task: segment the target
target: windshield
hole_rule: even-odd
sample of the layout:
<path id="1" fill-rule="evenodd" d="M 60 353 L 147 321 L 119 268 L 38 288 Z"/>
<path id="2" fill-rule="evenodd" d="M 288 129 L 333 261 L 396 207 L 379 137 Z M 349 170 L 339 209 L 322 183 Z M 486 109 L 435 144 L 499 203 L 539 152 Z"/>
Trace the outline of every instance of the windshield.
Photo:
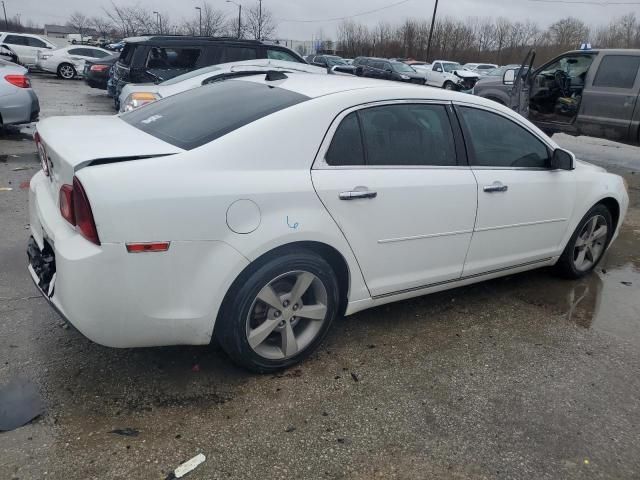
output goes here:
<path id="1" fill-rule="evenodd" d="M 172 79 L 164 81 L 159 85 L 172 85 L 180 82 L 200 75 L 209 73 L 221 70 L 219 66 L 211 66 L 195 70 L 189 72 L 172 78 Z"/>
<path id="2" fill-rule="evenodd" d="M 443 68 L 445 72 L 451 73 L 456 70 L 462 69 L 462 66 L 458 63 L 443 63 Z"/>
<path id="3" fill-rule="evenodd" d="M 120 118 L 132 126 L 175 146 L 188 150 L 201 146 L 259 119 L 307 100 L 309 97 L 285 89 L 259 83 L 236 80 L 213 83 L 159 100 L 127 113 L 122 114 Z"/>
<path id="4" fill-rule="evenodd" d="M 395 72 L 404 73 L 415 73 L 415 70 L 410 66 L 406 64 L 399 62 L 392 62 L 392 67 Z"/>

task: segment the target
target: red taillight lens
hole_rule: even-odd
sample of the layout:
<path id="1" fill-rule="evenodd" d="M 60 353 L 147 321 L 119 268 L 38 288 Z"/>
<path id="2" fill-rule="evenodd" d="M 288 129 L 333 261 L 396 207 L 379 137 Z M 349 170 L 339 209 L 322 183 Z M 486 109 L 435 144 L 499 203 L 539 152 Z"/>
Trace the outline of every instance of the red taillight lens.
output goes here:
<path id="1" fill-rule="evenodd" d="M 76 226 L 73 197 L 73 186 L 66 184 L 61 187 L 59 194 L 59 204 L 60 210 L 62 217 L 66 220 L 72 225 Z"/>
<path id="2" fill-rule="evenodd" d="M 34 135 L 34 139 L 43 171 L 46 176 L 50 175 L 47 154 L 44 145 L 38 132 L 36 131 Z"/>
<path id="3" fill-rule="evenodd" d="M 73 206 L 75 217 L 75 226 L 86 239 L 98 245 L 100 245 L 99 237 L 88 198 L 84 189 L 77 177 L 74 177 L 73 182 Z"/>
<path id="4" fill-rule="evenodd" d="M 5 80 L 11 84 L 20 88 L 30 88 L 31 86 L 29 78 L 24 75 L 5 75 Z"/>
<path id="5" fill-rule="evenodd" d="M 102 72 L 109 69 L 110 67 L 107 65 L 93 65 L 90 67 L 90 71 L 97 72 Z"/>

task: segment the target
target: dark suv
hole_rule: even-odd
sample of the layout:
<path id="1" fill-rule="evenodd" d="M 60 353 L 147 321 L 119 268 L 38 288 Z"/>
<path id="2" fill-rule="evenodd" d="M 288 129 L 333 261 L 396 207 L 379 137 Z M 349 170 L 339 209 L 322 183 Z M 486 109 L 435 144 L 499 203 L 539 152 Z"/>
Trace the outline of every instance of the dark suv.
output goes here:
<path id="1" fill-rule="evenodd" d="M 114 67 L 108 93 L 114 98 L 118 110 L 118 97 L 123 86 L 128 83 L 158 83 L 171 78 L 203 67 L 222 63 L 265 58 L 305 63 L 303 58 L 291 50 L 282 46 L 253 40 L 242 40 L 224 37 L 168 36 L 141 36 L 127 39 L 119 58 Z"/>
<path id="2" fill-rule="evenodd" d="M 406 64 L 398 61 L 390 60 L 379 58 L 368 58 L 365 60 L 360 60 L 356 68 L 356 74 L 361 76 L 375 78 L 406 82 L 422 85 L 426 82 L 423 75 L 416 72 L 413 68 Z"/>

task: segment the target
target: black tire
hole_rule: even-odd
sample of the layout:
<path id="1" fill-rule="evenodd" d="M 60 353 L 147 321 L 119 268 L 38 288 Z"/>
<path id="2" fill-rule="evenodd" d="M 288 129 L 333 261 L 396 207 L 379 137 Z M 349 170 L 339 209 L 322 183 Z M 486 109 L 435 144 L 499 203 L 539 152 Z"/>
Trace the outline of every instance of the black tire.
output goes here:
<path id="1" fill-rule="evenodd" d="M 339 310 L 340 296 L 337 277 L 329 263 L 312 251 L 301 249 L 275 256 L 271 256 L 248 267 L 236 280 L 225 297 L 215 327 L 215 337 L 222 348 L 235 363 L 249 370 L 260 373 L 267 373 L 287 368 L 300 362 L 314 352 L 324 339 Z M 275 359 L 265 357 L 252 348 L 248 339 L 248 319 L 255 306 L 258 294 L 275 279 L 294 271 L 308 272 L 312 274 L 320 281 L 326 292 L 326 313 L 323 322 L 308 344 L 293 356 Z M 280 337 L 274 329 L 265 342 L 277 343 Z"/>
<path id="2" fill-rule="evenodd" d="M 72 64 L 64 62 L 60 64 L 57 69 L 57 73 L 58 77 L 66 80 L 70 80 L 74 78 L 77 74 L 75 68 Z"/>
<path id="3" fill-rule="evenodd" d="M 581 220 L 555 266 L 556 272 L 563 277 L 571 279 L 578 279 L 588 274 L 595 269 L 598 264 L 602 259 L 612 237 L 614 228 L 611 213 L 605 205 L 601 204 L 597 204 L 589 210 Z M 576 244 L 579 236 L 586 226 L 593 218 L 598 216 L 602 217 L 606 223 L 607 229 L 606 235 L 603 239 L 603 249 L 597 257 L 587 269 L 578 269 L 576 266 Z"/>
<path id="4" fill-rule="evenodd" d="M 450 81 L 447 81 L 444 83 L 442 88 L 446 90 L 455 90 L 455 85 L 454 83 Z"/>

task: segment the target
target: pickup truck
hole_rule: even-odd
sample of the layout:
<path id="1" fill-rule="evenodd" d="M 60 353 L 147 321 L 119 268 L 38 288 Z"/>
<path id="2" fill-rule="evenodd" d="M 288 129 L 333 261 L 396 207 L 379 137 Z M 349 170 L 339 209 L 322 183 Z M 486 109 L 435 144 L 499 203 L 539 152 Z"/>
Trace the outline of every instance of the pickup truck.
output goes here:
<path id="1" fill-rule="evenodd" d="M 442 88 L 449 90 L 468 91 L 472 89 L 480 76 L 479 74 L 465 69 L 462 65 L 456 62 L 441 60 L 436 60 L 424 71 L 425 77 L 426 85 Z"/>
<path id="2" fill-rule="evenodd" d="M 505 70 L 502 83 L 512 86 L 508 105 L 549 134 L 562 132 L 573 136 L 584 135 L 593 136 L 636 145 L 640 145 L 640 49 L 591 49 L 566 52 L 536 69 L 531 68 L 535 59 L 535 51 L 530 51 L 520 68 Z"/>

